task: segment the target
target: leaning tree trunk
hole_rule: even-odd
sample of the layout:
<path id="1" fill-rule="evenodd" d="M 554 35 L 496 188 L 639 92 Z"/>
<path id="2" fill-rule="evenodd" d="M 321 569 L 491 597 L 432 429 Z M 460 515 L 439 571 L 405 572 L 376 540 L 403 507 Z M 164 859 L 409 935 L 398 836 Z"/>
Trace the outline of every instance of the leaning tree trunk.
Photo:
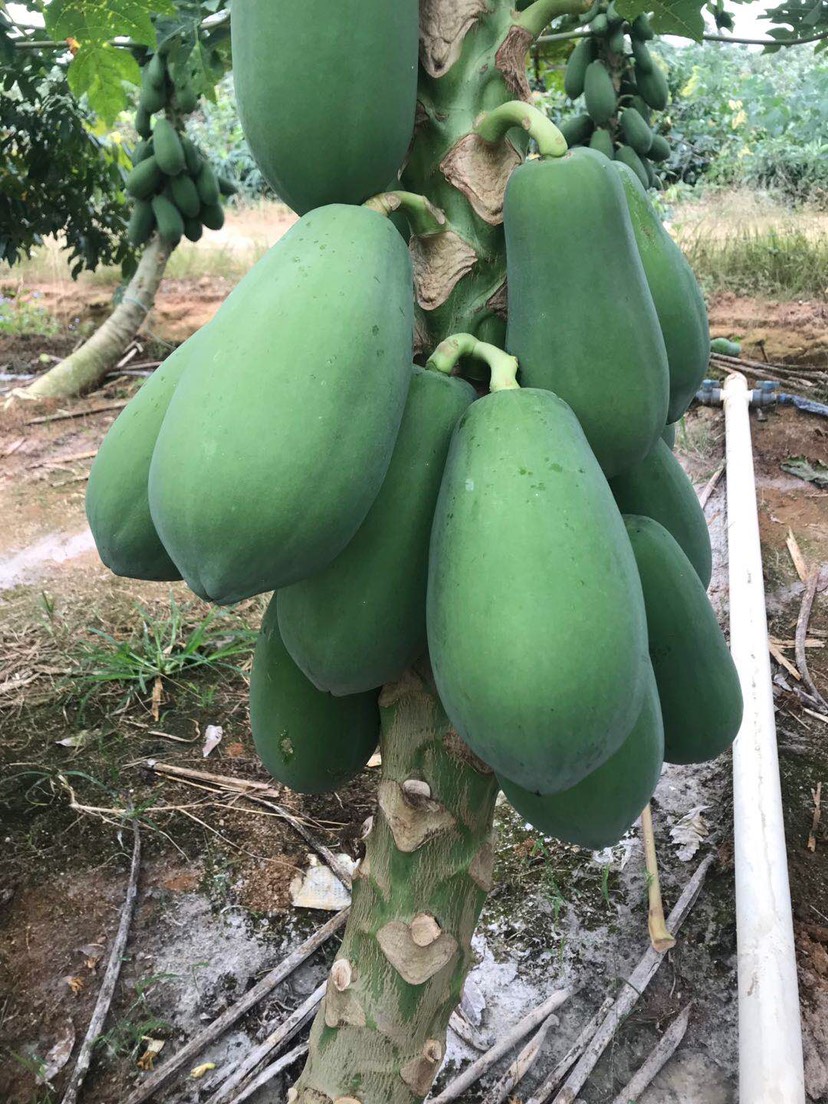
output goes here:
<path id="1" fill-rule="evenodd" d="M 491 881 L 493 858 L 492 824 L 497 785 L 492 773 L 473 756 L 450 727 L 431 683 L 413 675 L 383 692 L 382 776 L 378 808 L 355 879 L 351 917 L 312 1032 L 308 1064 L 288 1096 L 288 1104 L 415 1104 L 427 1095 L 444 1056 L 446 1028 L 471 964 L 471 939 Z M 502 206 L 507 177 L 525 156 L 527 113 L 521 104 L 497 114 L 502 104 L 530 99 L 525 69 L 529 45 L 555 15 L 586 10 L 582 0 L 539 0 L 519 15 L 512 0 L 421 0 L 421 58 L 417 124 L 402 186 L 427 198 L 436 210 L 436 220 L 412 220 L 411 249 L 417 302 L 417 352 L 428 356 L 443 339 L 461 330 L 502 346 L 506 319 L 506 264 Z M 489 113 L 484 138 L 478 133 L 481 114 Z"/>
<path id="2" fill-rule="evenodd" d="M 23 392 L 26 398 L 64 398 L 78 396 L 96 388 L 124 353 L 151 310 L 172 251 L 171 246 L 154 235 L 144 251 L 136 271 L 119 304 L 110 316 L 80 348 L 37 379 Z"/>

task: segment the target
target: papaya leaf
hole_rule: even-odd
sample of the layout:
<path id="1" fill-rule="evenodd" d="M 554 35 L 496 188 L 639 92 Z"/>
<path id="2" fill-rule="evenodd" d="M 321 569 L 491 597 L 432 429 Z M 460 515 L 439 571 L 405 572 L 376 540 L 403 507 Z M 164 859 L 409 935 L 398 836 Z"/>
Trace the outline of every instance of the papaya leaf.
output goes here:
<path id="1" fill-rule="evenodd" d="M 67 73 L 69 86 L 74 94 L 79 97 L 86 93 L 90 108 L 111 124 L 128 104 L 128 97 L 124 83 L 138 84 L 140 80 L 140 68 L 130 51 L 103 43 L 91 44 L 82 43 Z"/>
<path id="2" fill-rule="evenodd" d="M 73 38 L 83 45 L 101 45 L 119 37 L 125 37 L 134 42 L 145 45 L 154 45 L 156 38 L 155 29 L 151 17 L 153 13 L 166 13 L 174 10 L 171 0 L 54 0 L 45 7 L 46 30 L 57 40 Z"/>
<path id="3" fill-rule="evenodd" d="M 701 41 L 704 30 L 704 22 L 702 14 L 703 0 L 619 0 L 617 7 L 618 13 L 628 20 L 632 20 L 641 13 L 651 13 L 651 24 L 654 31 L 659 34 L 670 34 Z"/>

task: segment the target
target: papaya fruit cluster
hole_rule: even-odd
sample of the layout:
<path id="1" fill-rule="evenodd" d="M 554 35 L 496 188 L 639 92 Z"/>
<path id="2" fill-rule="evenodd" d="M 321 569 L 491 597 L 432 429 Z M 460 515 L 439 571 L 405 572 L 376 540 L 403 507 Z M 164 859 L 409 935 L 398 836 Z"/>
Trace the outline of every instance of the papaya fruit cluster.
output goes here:
<path id="1" fill-rule="evenodd" d="M 225 220 L 221 197 L 233 195 L 236 190 L 232 182 L 217 176 L 204 154 L 187 136 L 177 130 L 170 117 L 160 113 L 169 109 L 171 117 L 178 120 L 195 109 L 198 98 L 190 78 L 173 78 L 165 55 L 159 52 L 153 55 L 142 70 L 142 83 L 135 123 L 140 139 L 133 152 L 133 168 L 127 179 L 126 190 L 135 201 L 128 228 L 129 241 L 138 248 L 146 243 L 154 231 L 169 245 L 176 246 L 185 235 L 192 242 L 200 240 L 204 228 L 220 230 Z"/>
<path id="2" fill-rule="evenodd" d="M 665 439 L 690 402 L 707 366 L 709 338 L 703 300 L 687 264 L 664 230 L 633 171 L 591 148 L 528 162 L 511 173 L 504 201 L 509 297 L 507 352 L 458 334 L 440 344 L 424 368 L 413 364 L 413 270 L 410 252 L 391 220 L 360 201 L 396 173 L 414 129 L 414 87 L 405 83 L 417 57 L 417 3 L 346 0 L 353 42 L 382 33 L 406 75 L 392 97 L 367 98 L 361 109 L 377 111 L 371 127 L 330 135 L 324 159 L 343 166 L 342 174 L 303 167 L 287 123 L 278 119 L 279 57 L 290 60 L 317 27 L 318 0 L 294 10 L 267 0 L 246 0 L 233 11 L 235 70 L 243 119 L 268 109 L 270 126 L 247 123 L 253 151 L 304 215 L 241 281 L 211 321 L 169 357 L 118 418 L 101 446 L 90 476 L 86 510 L 102 560 L 117 574 L 160 581 L 183 578 L 198 595 L 221 605 L 272 592 L 256 648 L 250 682 L 250 720 L 258 753 L 276 779 L 308 793 L 340 786 L 361 768 L 378 742 L 380 688 L 428 656 L 444 711 L 469 748 L 495 771 L 514 806 L 543 831 L 592 847 L 612 843 L 636 818 L 654 789 L 664 760 L 690 762 L 715 756 L 733 739 L 742 713 L 738 680 L 706 593 L 711 571 L 710 538 L 693 489 Z M 463 356 L 482 357 L 493 371 L 485 396 L 460 376 Z M 354 142 L 360 147 L 359 173 L 348 168 Z"/>
<path id="3" fill-rule="evenodd" d="M 618 13 L 614 0 L 602 0 L 581 18 L 589 27 L 589 33 L 579 40 L 569 57 L 564 76 L 564 89 L 569 98 L 576 100 L 583 96 L 585 111 L 565 121 L 560 127 L 570 147 L 586 145 L 627 165 L 647 188 L 656 188 L 660 185 L 653 164 L 669 159 L 670 147 L 667 139 L 652 128 L 652 112 L 664 110 L 668 101 L 668 87 L 664 73 L 653 57 L 647 44 L 654 36 L 647 14 L 642 13 L 629 23 Z M 630 52 L 625 49 L 629 40 Z"/>

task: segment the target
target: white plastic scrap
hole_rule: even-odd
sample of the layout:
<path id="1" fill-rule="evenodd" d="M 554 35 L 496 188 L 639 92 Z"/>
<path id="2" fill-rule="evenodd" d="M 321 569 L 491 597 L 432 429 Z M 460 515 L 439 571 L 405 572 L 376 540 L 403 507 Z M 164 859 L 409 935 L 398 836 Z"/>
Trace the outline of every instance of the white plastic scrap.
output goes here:
<path id="1" fill-rule="evenodd" d="M 338 911 L 348 906 L 351 900 L 349 892 L 328 867 L 320 862 L 316 855 L 308 855 L 309 866 L 305 873 L 298 873 L 292 880 L 289 887 L 292 902 L 295 907 L 331 911 Z M 336 858 L 340 864 L 349 874 L 353 874 L 356 867 L 356 861 L 346 854 L 338 854 Z"/>

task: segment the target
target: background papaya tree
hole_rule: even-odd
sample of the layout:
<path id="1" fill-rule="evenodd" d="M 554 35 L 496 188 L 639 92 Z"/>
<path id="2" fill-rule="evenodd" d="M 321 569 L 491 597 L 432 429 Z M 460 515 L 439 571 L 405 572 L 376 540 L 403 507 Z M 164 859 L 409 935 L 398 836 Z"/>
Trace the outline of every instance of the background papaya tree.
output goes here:
<path id="1" fill-rule="evenodd" d="M 164 3 L 68 0 L 53 0 L 47 5 L 31 3 L 31 10 L 44 13 L 46 39 L 38 38 L 34 29 L 22 28 L 6 17 L 6 54 L 11 58 L 28 57 L 65 75 L 66 84 L 78 101 L 75 110 L 80 118 L 83 104 L 104 124 L 111 124 L 130 102 L 130 86 L 141 85 L 141 96 L 147 96 L 147 75 L 156 56 L 164 59 L 158 87 L 167 89 L 159 108 L 176 131 L 183 131 L 184 118 L 196 108 L 201 97 L 214 97 L 215 86 L 229 67 L 229 29 L 222 13 L 225 0 L 180 0 Z M 130 219 L 132 201 L 124 192 L 126 172 L 137 149 L 119 155 L 116 197 L 118 213 L 108 254 L 94 256 L 91 263 L 118 261 L 128 282 L 113 313 L 80 348 L 40 377 L 21 394 L 29 398 L 60 397 L 83 393 L 97 386 L 128 345 L 150 311 L 171 254 L 179 238 L 178 232 L 142 234 L 134 216 Z M 79 231 L 64 209 L 53 230 L 67 230 L 70 244 Z M 149 119 L 139 101 L 136 123 L 150 138 Z M 217 229 L 223 217 L 215 213 L 207 221 Z M 74 176 L 70 166 L 65 166 L 67 179 Z M 57 195 L 53 208 L 62 210 Z"/>

